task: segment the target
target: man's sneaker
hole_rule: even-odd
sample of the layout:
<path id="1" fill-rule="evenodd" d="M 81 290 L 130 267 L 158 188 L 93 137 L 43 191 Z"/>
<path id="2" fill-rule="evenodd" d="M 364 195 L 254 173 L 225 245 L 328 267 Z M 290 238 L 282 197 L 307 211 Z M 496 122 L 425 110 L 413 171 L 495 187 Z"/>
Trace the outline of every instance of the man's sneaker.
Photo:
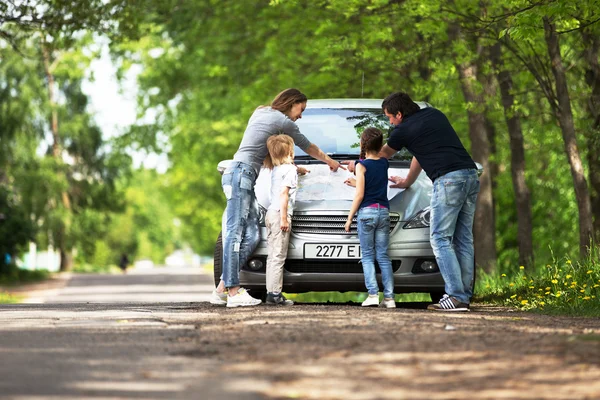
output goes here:
<path id="1" fill-rule="evenodd" d="M 215 290 L 217 289 L 213 290 L 211 296 L 209 300 L 210 304 L 216 305 L 223 306 L 227 305 L 227 293 L 225 292 L 220 293 Z"/>
<path id="2" fill-rule="evenodd" d="M 227 304 L 226 306 L 230 308 L 237 307 L 255 306 L 261 303 L 261 299 L 256 299 L 250 296 L 245 288 L 240 288 L 235 296 L 228 295 L 227 300 Z"/>
<path id="3" fill-rule="evenodd" d="M 396 308 L 395 298 L 384 298 L 382 302 L 379 305 L 380 308 Z"/>
<path id="4" fill-rule="evenodd" d="M 377 295 L 368 295 L 368 297 L 363 301 L 361 305 L 364 307 L 377 306 L 379 305 L 379 296 Z"/>
<path id="5" fill-rule="evenodd" d="M 295 303 L 291 300 L 287 299 L 281 293 L 277 294 L 273 293 L 269 293 L 267 294 L 266 303 L 268 305 L 276 305 L 289 306 L 294 304 Z"/>
<path id="6" fill-rule="evenodd" d="M 456 299 L 445 294 L 440 300 L 439 303 L 429 305 L 427 308 L 429 310 L 439 311 L 454 312 L 463 312 L 470 311 L 470 307 L 468 303 L 463 303 Z"/>

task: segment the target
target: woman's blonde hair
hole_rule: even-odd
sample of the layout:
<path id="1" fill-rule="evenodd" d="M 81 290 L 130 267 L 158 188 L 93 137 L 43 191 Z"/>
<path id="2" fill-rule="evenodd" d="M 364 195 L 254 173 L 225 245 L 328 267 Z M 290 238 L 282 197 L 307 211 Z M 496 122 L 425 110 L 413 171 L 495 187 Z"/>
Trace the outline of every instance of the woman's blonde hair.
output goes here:
<path id="1" fill-rule="evenodd" d="M 267 141 L 267 148 L 269 153 L 264 160 L 264 166 L 269 169 L 272 169 L 276 166 L 293 163 L 294 140 L 290 136 L 283 134 L 279 134 L 270 136 Z"/>

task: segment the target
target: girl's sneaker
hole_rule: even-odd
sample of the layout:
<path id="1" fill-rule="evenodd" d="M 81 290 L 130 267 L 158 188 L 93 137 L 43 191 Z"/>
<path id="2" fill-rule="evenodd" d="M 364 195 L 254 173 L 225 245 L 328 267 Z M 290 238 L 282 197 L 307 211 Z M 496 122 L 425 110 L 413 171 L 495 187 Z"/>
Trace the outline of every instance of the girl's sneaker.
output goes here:
<path id="1" fill-rule="evenodd" d="M 396 308 L 395 298 L 384 298 L 382 302 L 379 305 L 380 308 Z"/>
<path id="2" fill-rule="evenodd" d="M 379 305 L 379 296 L 377 295 L 368 295 L 368 297 L 362 302 L 362 306 L 364 307 L 377 306 Z"/>
<path id="3" fill-rule="evenodd" d="M 225 306 L 227 303 L 227 293 L 225 292 L 220 293 L 215 289 L 214 289 L 209 300 L 210 304 L 214 305 Z"/>
<path id="4" fill-rule="evenodd" d="M 250 296 L 245 288 L 240 288 L 237 293 L 233 296 L 229 295 L 227 297 L 227 304 L 226 306 L 230 308 L 237 307 L 255 306 L 260 304 L 262 302 L 260 299 L 256 299 Z"/>

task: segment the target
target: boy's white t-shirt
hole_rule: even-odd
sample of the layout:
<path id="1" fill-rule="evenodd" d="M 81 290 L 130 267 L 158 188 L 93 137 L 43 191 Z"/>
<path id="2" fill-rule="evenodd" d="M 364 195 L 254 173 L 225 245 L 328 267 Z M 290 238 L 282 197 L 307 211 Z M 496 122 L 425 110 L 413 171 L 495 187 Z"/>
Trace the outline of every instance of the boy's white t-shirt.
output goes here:
<path id="1" fill-rule="evenodd" d="M 298 178 L 296 165 L 290 164 L 282 164 L 273 168 L 271 175 L 271 189 L 270 193 L 271 201 L 268 209 L 271 210 L 280 211 L 280 195 L 284 187 L 289 187 L 288 205 L 287 214 L 292 216 L 296 195 Z"/>

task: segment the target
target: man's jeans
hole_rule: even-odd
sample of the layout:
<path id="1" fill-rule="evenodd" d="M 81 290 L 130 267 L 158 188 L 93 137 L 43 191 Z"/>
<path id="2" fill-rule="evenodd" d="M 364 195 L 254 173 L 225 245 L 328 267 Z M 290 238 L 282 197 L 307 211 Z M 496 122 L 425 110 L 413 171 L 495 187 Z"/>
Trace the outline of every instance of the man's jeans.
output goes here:
<path id="1" fill-rule="evenodd" d="M 479 180 L 475 169 L 465 169 L 448 173 L 436 179 L 433 185 L 433 192 L 431 202 L 431 216 L 430 237 L 432 248 L 445 283 L 445 293 L 464 303 L 469 303 L 472 296 L 472 287 L 474 275 L 474 250 L 472 230 L 476 206 L 476 202 L 479 191 Z"/>
<path id="2" fill-rule="evenodd" d="M 365 284 L 370 295 L 376 295 L 379 291 L 375 270 L 375 260 L 377 260 L 381 272 L 381 276 L 384 288 L 384 298 L 394 298 L 394 280 L 391 262 L 387 253 L 389 242 L 390 223 L 389 210 L 384 207 L 364 207 L 359 210 L 357 218 L 359 238 L 361 247 L 362 266 L 365 280 Z"/>
<path id="3" fill-rule="evenodd" d="M 226 288 L 239 286 L 239 270 L 247 261 L 256 248 L 260 240 L 258 217 L 258 207 L 254 191 L 254 187 L 257 176 L 255 171 L 250 165 L 239 162 L 233 162 L 225 171 L 222 177 L 222 187 L 227 200 L 227 204 L 222 221 L 223 248 L 222 277 Z"/>

